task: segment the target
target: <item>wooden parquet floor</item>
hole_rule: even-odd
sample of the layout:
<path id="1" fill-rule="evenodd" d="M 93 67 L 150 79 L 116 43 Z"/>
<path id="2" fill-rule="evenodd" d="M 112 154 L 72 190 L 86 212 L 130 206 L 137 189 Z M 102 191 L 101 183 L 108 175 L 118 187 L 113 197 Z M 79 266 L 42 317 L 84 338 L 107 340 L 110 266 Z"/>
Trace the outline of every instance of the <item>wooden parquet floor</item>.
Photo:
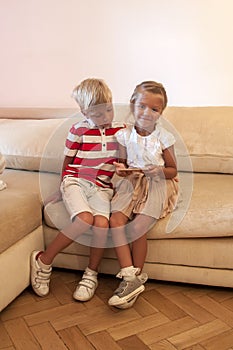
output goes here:
<path id="1" fill-rule="evenodd" d="M 84 303 L 77 302 L 72 299 L 72 293 L 82 273 L 66 270 L 55 269 L 52 276 L 50 296 L 42 298 L 36 296 L 29 287 L 0 314 L 0 350 L 11 350 L 15 349 L 25 350 L 44 349 L 61 350 L 65 349 L 74 350 L 173 350 L 177 349 L 194 350 L 233 350 L 233 290 L 229 289 L 152 281 L 147 282 L 145 292 L 141 294 L 134 306 L 127 310 L 121 310 L 109 307 L 107 301 L 120 281 L 113 276 L 99 275 L 99 286 L 94 297 L 91 301 Z"/>

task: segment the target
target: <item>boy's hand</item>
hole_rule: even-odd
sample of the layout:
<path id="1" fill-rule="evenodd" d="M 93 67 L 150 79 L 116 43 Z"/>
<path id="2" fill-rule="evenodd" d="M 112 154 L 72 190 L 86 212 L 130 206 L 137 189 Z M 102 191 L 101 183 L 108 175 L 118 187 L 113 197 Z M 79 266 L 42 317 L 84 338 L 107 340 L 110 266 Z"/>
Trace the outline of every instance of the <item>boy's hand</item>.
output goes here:
<path id="1" fill-rule="evenodd" d="M 123 163 L 113 162 L 113 164 L 115 167 L 116 173 L 118 176 L 122 176 L 123 177 L 127 176 L 126 172 L 123 170 L 126 169 L 125 165 Z"/>

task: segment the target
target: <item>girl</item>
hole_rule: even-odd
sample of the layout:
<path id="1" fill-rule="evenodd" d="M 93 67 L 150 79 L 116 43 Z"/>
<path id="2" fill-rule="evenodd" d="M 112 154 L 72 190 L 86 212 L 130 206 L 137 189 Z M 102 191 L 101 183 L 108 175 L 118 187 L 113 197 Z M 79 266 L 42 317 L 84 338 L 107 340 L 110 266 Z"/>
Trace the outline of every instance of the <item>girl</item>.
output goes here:
<path id="1" fill-rule="evenodd" d="M 178 194 L 178 188 L 176 180 L 177 170 L 174 148 L 175 139 L 173 135 L 161 126 L 159 122 L 160 117 L 167 104 L 167 97 L 166 92 L 162 84 L 150 80 L 137 85 L 130 100 L 131 108 L 135 121 L 134 125 L 118 131 L 116 135 L 119 145 L 119 162 L 115 163 L 117 175 L 123 177 L 116 186 L 116 192 L 112 201 L 112 212 L 110 223 L 115 249 L 121 269 L 117 276 L 124 279 L 108 301 L 109 305 L 121 308 L 127 308 L 133 305 L 139 294 L 145 289 L 144 284 L 148 278 L 145 273 L 141 273 L 147 253 L 147 240 L 146 233 L 157 220 L 172 211 L 175 207 Z M 126 224 L 128 233 L 132 244 L 127 241 Z"/>

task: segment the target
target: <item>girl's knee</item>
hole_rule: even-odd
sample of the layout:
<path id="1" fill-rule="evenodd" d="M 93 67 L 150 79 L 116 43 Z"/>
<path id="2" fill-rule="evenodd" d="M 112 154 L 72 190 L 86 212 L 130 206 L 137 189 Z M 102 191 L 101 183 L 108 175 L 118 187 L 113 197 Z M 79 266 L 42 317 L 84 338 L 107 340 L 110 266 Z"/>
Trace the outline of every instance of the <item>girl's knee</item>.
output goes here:
<path id="1" fill-rule="evenodd" d="M 113 228 L 124 226 L 125 226 L 128 221 L 128 218 L 124 215 L 120 213 L 113 213 L 111 216 L 109 222 L 110 220 L 110 227 Z"/>
<path id="2" fill-rule="evenodd" d="M 140 235 L 146 234 L 153 225 L 155 224 L 156 220 L 153 218 L 149 218 L 149 217 L 145 219 L 145 217 L 138 216 L 131 222 L 130 227 L 130 231 Z"/>

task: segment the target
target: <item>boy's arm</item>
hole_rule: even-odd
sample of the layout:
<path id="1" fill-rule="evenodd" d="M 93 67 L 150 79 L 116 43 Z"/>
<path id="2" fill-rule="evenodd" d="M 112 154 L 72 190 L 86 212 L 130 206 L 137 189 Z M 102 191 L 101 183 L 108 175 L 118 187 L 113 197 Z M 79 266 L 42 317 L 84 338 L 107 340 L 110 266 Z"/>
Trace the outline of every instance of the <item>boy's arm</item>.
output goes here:
<path id="1" fill-rule="evenodd" d="M 55 203 L 62 200 L 62 197 L 60 189 L 60 184 L 59 187 L 58 191 L 57 191 L 48 197 L 46 199 L 44 202 L 44 206 L 50 202 Z M 65 170 L 67 165 L 73 163 L 73 161 L 74 157 L 66 156 L 65 155 L 63 162 L 61 176 L 60 183 L 61 185 L 62 179 L 62 175 Z"/>
<path id="2" fill-rule="evenodd" d="M 126 147 L 125 147 L 119 143 L 119 153 L 118 162 L 114 162 L 113 164 L 115 165 L 116 170 L 116 174 L 120 176 L 124 177 L 130 174 L 123 170 L 127 168 L 127 154 Z"/>
<path id="3" fill-rule="evenodd" d="M 65 156 L 63 162 L 62 170 L 61 179 L 61 183 L 62 181 L 62 175 L 68 165 L 68 164 L 72 164 L 75 157 L 67 156 Z"/>
<path id="4" fill-rule="evenodd" d="M 122 146 L 124 145 L 119 144 L 119 152 L 118 163 L 121 163 L 125 165 L 126 168 L 127 166 L 127 154 L 126 147 Z"/>

